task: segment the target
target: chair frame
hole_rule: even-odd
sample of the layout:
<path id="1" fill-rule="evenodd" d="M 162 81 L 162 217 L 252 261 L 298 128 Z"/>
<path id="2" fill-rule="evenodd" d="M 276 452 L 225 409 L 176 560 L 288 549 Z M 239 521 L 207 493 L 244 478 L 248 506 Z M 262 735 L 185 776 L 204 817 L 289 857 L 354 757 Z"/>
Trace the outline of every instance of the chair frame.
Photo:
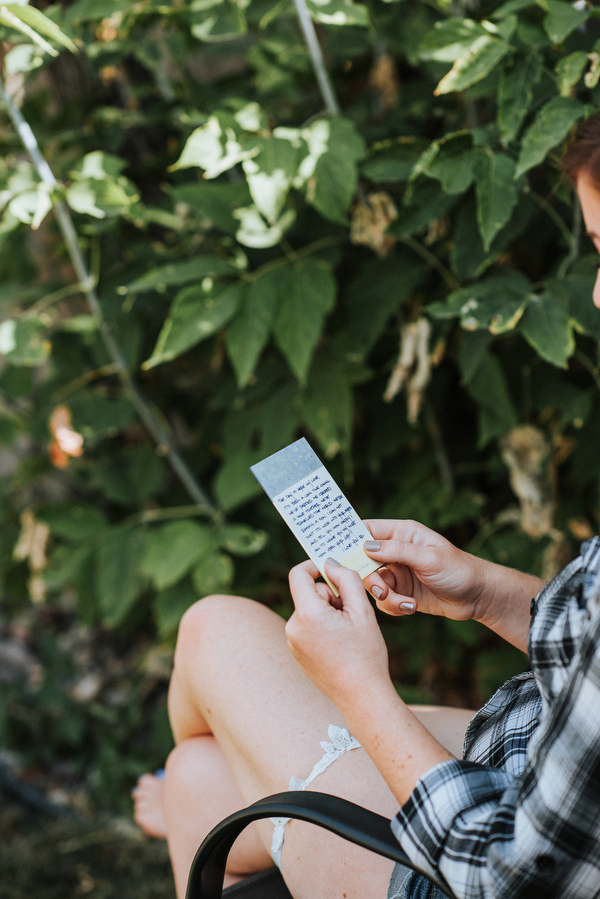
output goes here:
<path id="1" fill-rule="evenodd" d="M 392 833 L 389 819 L 339 797 L 312 791 L 290 791 L 269 796 L 226 818 L 209 833 L 198 850 L 191 867 L 185 899 L 219 899 L 223 897 L 253 899 L 287 899 L 291 896 L 277 869 L 270 869 L 241 882 L 223 892 L 223 883 L 228 855 L 235 840 L 247 825 L 253 821 L 269 817 L 294 818 L 318 825 L 356 844 L 408 867 L 414 867 Z M 445 892 L 449 892 L 447 884 L 439 882 L 438 886 Z"/>

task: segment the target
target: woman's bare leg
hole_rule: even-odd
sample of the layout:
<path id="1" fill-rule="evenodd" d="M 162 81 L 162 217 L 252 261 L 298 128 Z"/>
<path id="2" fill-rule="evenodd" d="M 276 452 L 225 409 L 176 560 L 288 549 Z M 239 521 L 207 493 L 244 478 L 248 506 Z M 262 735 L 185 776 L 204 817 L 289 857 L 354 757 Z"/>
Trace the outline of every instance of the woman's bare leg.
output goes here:
<path id="1" fill-rule="evenodd" d="M 177 895 L 184 896 L 191 862 L 203 838 L 221 820 L 244 806 L 244 801 L 239 792 L 228 765 L 214 738 L 210 735 L 188 738 L 177 745 L 167 760 L 163 794 L 163 804 L 167 836 Z M 236 841 L 229 855 L 225 883 L 226 887 L 253 872 L 272 866 L 272 862 L 256 831 L 248 826 Z"/>
<path id="2" fill-rule="evenodd" d="M 204 762 L 205 776 L 200 772 L 198 758 L 190 752 L 188 772 L 181 780 L 179 792 L 172 788 L 168 764 L 165 788 L 167 827 L 180 895 L 195 848 L 208 830 L 206 819 L 215 817 L 215 822 L 233 810 L 270 793 L 286 790 L 291 774 L 305 779 L 322 754 L 319 742 L 327 739 L 328 724 L 345 725 L 344 719 L 326 697 L 309 682 L 288 651 L 283 620 L 262 605 L 235 597 L 208 597 L 187 611 L 181 624 L 168 707 L 178 750 L 207 738 L 221 760 Z M 292 821 L 287 826 L 282 858 L 282 871 L 296 899 L 345 896 L 352 899 L 368 895 L 384 897 L 393 863 L 302 822 Z M 342 796 L 390 817 L 398 810 L 395 799 L 366 753 L 361 748 L 344 754 L 313 783 L 312 788 Z M 236 857 L 234 874 L 241 875 L 270 866 L 271 823 L 263 821 L 249 827 L 246 842 Z M 194 815 L 185 811 L 186 803 L 196 809 L 211 808 L 205 817 L 197 813 L 194 836 L 188 822 Z M 194 778 L 202 782 L 193 804 L 189 801 Z M 222 795 L 215 774 L 221 765 Z"/>

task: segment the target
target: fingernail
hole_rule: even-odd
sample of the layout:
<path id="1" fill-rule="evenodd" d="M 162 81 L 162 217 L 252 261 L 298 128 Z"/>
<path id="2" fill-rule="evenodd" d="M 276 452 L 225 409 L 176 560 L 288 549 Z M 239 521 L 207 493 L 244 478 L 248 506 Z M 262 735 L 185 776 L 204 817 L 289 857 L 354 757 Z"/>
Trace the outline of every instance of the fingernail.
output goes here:
<path id="1" fill-rule="evenodd" d="M 341 567 L 341 564 L 335 559 L 331 557 L 326 558 L 326 563 L 334 567 Z"/>
<path id="2" fill-rule="evenodd" d="M 411 612 L 415 609 L 413 603 L 407 602 L 402 602 L 400 605 L 400 609 L 407 612 Z"/>
<path id="3" fill-rule="evenodd" d="M 382 588 L 376 585 L 375 585 L 371 587 L 371 593 L 375 596 L 376 600 L 380 598 L 383 592 Z"/>
<path id="4" fill-rule="evenodd" d="M 364 548 L 369 551 L 376 552 L 381 549 L 381 541 L 367 540 L 364 544 Z"/>

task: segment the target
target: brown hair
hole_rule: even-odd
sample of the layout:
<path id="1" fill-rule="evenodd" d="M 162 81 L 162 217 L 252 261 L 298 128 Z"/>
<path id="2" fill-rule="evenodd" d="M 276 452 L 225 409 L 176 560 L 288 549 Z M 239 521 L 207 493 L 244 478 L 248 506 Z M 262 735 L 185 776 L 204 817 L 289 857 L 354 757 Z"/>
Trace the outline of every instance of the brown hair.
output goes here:
<path id="1" fill-rule="evenodd" d="M 599 190 L 600 188 L 600 112 L 595 112 L 578 125 L 573 138 L 566 148 L 561 163 L 561 170 L 571 183 L 575 185 L 580 175 L 585 171 Z"/>

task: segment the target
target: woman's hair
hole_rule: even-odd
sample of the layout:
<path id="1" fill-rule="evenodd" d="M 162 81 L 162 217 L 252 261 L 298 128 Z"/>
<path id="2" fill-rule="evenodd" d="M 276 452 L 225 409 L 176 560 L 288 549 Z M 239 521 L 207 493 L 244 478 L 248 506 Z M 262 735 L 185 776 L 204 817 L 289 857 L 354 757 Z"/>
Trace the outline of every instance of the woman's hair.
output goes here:
<path id="1" fill-rule="evenodd" d="M 600 112 L 596 112 L 580 123 L 577 128 L 573 139 L 566 147 L 561 163 L 561 170 L 571 183 L 575 185 L 580 175 L 585 171 L 597 188 L 600 189 Z"/>

